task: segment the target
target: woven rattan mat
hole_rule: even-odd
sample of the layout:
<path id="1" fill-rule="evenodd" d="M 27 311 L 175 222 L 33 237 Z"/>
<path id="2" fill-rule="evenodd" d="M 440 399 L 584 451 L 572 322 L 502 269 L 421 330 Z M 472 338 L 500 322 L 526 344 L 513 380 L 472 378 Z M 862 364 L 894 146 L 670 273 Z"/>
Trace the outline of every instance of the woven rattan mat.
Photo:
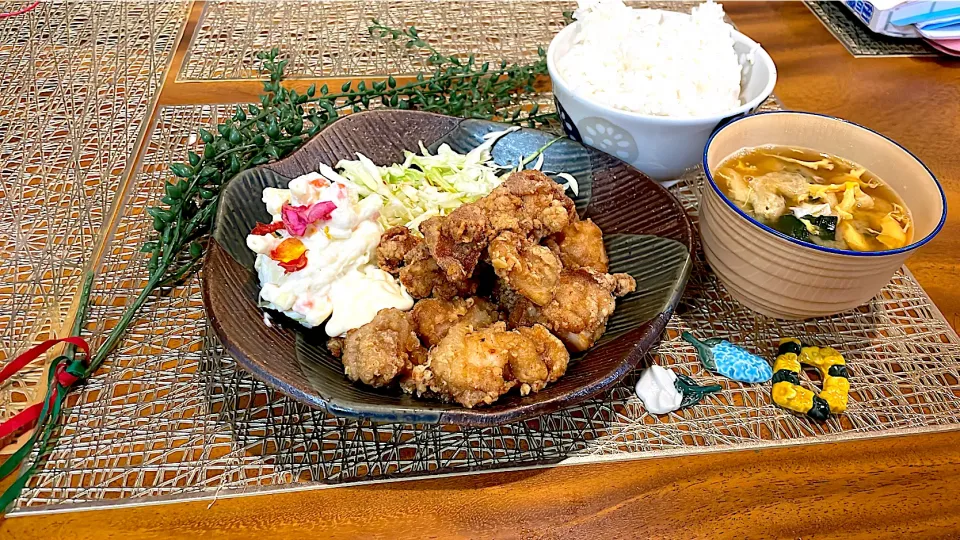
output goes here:
<path id="1" fill-rule="evenodd" d="M 960 417 L 960 341 L 910 274 L 900 272 L 875 300 L 851 313 L 817 321 L 782 323 L 754 315 L 733 302 L 701 263 L 660 347 L 644 360 L 672 366 L 703 381 L 718 381 L 725 390 L 697 407 L 662 418 L 645 415 L 631 391 L 637 372 L 599 398 L 554 414 L 496 428 L 466 429 L 453 426 L 378 425 L 333 418 L 273 393 L 238 369 L 207 331 L 197 280 L 149 302 L 104 370 L 76 395 L 51 456 L 20 499 L 18 512 L 189 497 L 332 484 L 608 459 L 694 453 L 957 428 Z M 146 261 L 137 251 L 152 229 L 145 211 L 160 191 L 168 164 L 196 145 L 196 127 L 215 124 L 232 106 L 172 106 L 162 108 L 138 173 L 119 197 L 97 183 L 122 172 L 121 161 L 105 161 L 91 149 L 88 161 L 48 163 L 49 151 L 15 161 L 18 176 L 4 176 L 4 189 L 18 216 L 55 211 L 44 206 L 56 193 L 39 179 L 91 179 L 70 192 L 77 210 L 53 220 L 79 224 L 55 234 L 53 238 L 96 233 L 106 207 L 120 202 L 120 217 L 106 239 L 90 316 L 95 344 L 142 286 Z M 75 145 L 116 133 L 117 154 L 127 151 L 143 109 L 130 110 L 128 89 L 140 88 L 146 103 L 183 16 L 182 4 L 114 8 L 70 7 L 91 14 L 90 28 L 70 42 L 66 30 L 37 21 L 15 29 L 0 45 L 17 44 L 14 57 L 0 48 L 0 64 L 31 73 L 28 43 L 67 44 L 59 64 L 69 67 L 70 50 L 114 54 L 127 61 L 114 67 L 150 65 L 131 75 L 117 101 L 107 101 L 102 79 L 85 74 L 82 55 L 71 72 L 51 61 L 47 77 L 32 76 L 39 96 L 70 94 L 55 86 L 71 80 L 72 92 L 101 96 L 94 103 L 115 109 L 98 123 L 96 115 L 51 134 Z M 847 353 L 853 386 L 849 413 L 817 425 L 772 406 L 766 386 L 748 387 L 702 373 L 691 348 L 677 337 L 685 328 L 730 339 L 769 356 L 775 339 L 788 334 L 838 346 Z M 281 41 L 274 28 L 305 28 L 303 36 L 348 17 L 361 31 L 366 22 L 310 4 L 309 18 L 288 27 L 270 13 L 296 4 L 244 6 L 209 3 L 183 74 L 199 78 L 248 77 L 249 60 L 260 47 L 286 42 L 288 55 L 300 53 L 294 74 L 373 74 L 392 65 L 377 59 L 362 60 L 364 47 L 330 42 L 359 63 L 319 72 L 325 54 L 299 47 L 298 40 Z M 74 291 L 60 287 L 83 254 L 61 253 L 31 257 L 22 241 L 7 248 L 28 261 L 51 261 L 31 268 L 32 276 L 58 272 L 47 289 L 19 289 L 9 302 L 38 298 L 62 317 L 57 299 Z M 549 38 L 550 24 L 528 34 L 511 34 L 495 25 L 513 23 L 477 19 L 495 29 L 486 32 L 490 55 L 521 57 Z M 672 189 L 695 217 L 701 178 L 693 173 Z M 23 132 L 1 133 L 3 157 L 26 151 Z M 248 41 L 210 49 L 227 28 L 248 32 Z M 4 351 L 16 352 L 23 330 L 5 330 Z M 446 46 L 481 47 L 452 32 L 441 34 Z M 24 113 L 23 125 L 46 126 L 40 109 Z M 132 125 L 127 132 L 107 122 L 119 109 Z M 504 16 L 518 17 L 535 2 L 512 2 Z M 3 111 L 16 107 L 18 96 L 2 93 Z M 22 317 L 32 306 L 15 304 L 8 317 Z M 439 3 L 420 3 L 423 12 L 442 11 Z M 273 22 L 266 26 L 248 19 L 258 12 Z M 538 3 L 553 18 L 563 9 Z M 218 14 L 234 10 L 246 14 L 234 20 Z M 34 235 L 44 239 L 49 230 L 38 223 Z M 411 21 L 428 30 L 415 9 Z M 29 275 L 14 264 L 11 276 Z M 149 29 L 138 34 L 122 30 L 134 27 Z"/>
<path id="2" fill-rule="evenodd" d="M 415 24 L 423 37 L 439 50 L 455 50 L 476 54 L 478 62 L 536 58 L 538 45 L 547 46 L 552 36 L 564 26 L 563 12 L 576 9 L 576 1 L 538 0 L 477 1 L 447 0 L 254 0 L 241 2 L 208 2 L 178 80 L 256 79 L 256 52 L 276 46 L 289 52 L 288 74 L 294 77 L 381 75 L 416 72 L 424 69 L 426 56 L 411 56 L 407 50 L 378 41 L 368 34 L 367 28 L 373 18 L 396 28 Z M 646 2 L 627 1 L 630 5 L 688 12 L 697 2 L 672 1 Z"/>
<path id="3" fill-rule="evenodd" d="M 105 217 L 109 214 L 139 133 L 146 131 L 145 121 L 187 13 L 187 2 L 86 3 L 45 1 L 29 13 L 0 21 L 0 366 L 37 342 L 59 334 L 81 280 L 82 269 L 91 256 Z M 0 390 L 0 420 L 39 398 L 32 395 L 44 368 L 38 364 L 20 372 Z M 26 2 L 0 2 L 0 13 L 24 8 Z"/>
<path id="4" fill-rule="evenodd" d="M 117 500 L 172 499 L 266 489 L 285 489 L 315 483 L 340 484 L 396 478 L 552 464 L 565 460 L 581 462 L 806 443 L 955 428 L 960 420 L 960 341 L 910 274 L 900 272 L 877 298 L 854 312 L 821 320 L 785 323 L 755 315 L 736 304 L 701 263 L 658 349 L 643 361 L 671 366 L 698 379 L 723 385 L 723 391 L 696 407 L 661 418 L 646 415 L 632 391 L 637 371 L 601 397 L 553 414 L 495 428 L 462 428 L 455 426 L 378 425 L 335 418 L 274 393 L 239 369 L 207 331 L 197 280 L 149 303 L 105 373 L 88 382 L 76 406 L 70 408 L 63 432 L 49 460 L 23 496 L 19 511 L 94 505 Z M 788 335 L 837 346 L 847 354 L 853 388 L 849 412 L 819 425 L 771 405 L 768 385 L 746 386 L 702 372 L 691 347 L 677 337 L 680 331 L 691 329 L 699 334 L 725 337 L 770 357 L 777 337 Z M 126 302 L 138 293 L 146 262 L 136 251 L 151 232 L 151 221 L 144 211 L 165 179 L 164 165 L 183 154 L 194 130 L 232 111 L 231 107 L 179 106 L 163 108 L 145 160 L 130 191 L 93 296 L 102 303 L 94 307 L 90 318 L 102 325 L 118 316 Z M 691 174 L 672 190 L 695 217 L 701 175 Z"/>
<path id="5" fill-rule="evenodd" d="M 895 38 L 872 32 L 852 13 L 838 2 L 832 1 L 806 1 L 805 4 L 835 38 L 855 57 L 892 57 L 915 56 L 938 56 L 937 52 L 930 47 L 921 39 Z"/>

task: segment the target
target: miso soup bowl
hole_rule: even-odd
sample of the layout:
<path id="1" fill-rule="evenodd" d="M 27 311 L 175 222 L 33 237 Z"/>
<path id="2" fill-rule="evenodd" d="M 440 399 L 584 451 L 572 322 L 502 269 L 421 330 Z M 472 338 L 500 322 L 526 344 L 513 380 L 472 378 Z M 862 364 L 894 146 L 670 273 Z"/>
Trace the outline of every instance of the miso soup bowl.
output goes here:
<path id="1" fill-rule="evenodd" d="M 781 111 L 757 114 L 734 120 L 716 132 L 707 143 L 702 158 L 707 180 L 703 188 L 700 212 L 700 227 L 703 247 L 707 262 L 733 297 L 748 308 L 771 317 L 796 320 L 837 314 L 860 306 L 875 296 L 916 249 L 928 242 L 941 230 L 946 218 L 946 201 L 942 188 L 930 170 L 912 154 L 894 141 L 869 129 L 847 121 L 817 114 Z M 746 213 L 724 195 L 716 183 L 713 173 L 727 157 L 742 150 L 763 145 L 781 145 L 807 148 L 841 157 L 859 164 L 878 176 L 898 193 L 912 214 L 915 229 L 912 243 L 900 249 L 874 252 L 861 252 L 826 248 L 792 238 L 761 223 Z"/>

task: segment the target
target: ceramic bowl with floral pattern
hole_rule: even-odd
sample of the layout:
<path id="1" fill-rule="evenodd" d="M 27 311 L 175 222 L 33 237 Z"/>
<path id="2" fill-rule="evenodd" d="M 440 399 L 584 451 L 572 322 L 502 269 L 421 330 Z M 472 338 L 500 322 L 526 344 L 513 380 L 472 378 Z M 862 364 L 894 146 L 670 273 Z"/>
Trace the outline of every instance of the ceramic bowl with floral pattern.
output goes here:
<path id="1" fill-rule="evenodd" d="M 776 80 L 776 68 L 771 58 L 758 44 L 739 32 L 733 31 L 734 47 L 743 68 L 741 80 L 741 106 L 721 114 L 683 118 L 647 115 L 614 108 L 591 97 L 576 93 L 560 75 L 556 62 L 570 49 L 579 24 L 575 22 L 554 36 L 547 53 L 547 65 L 552 82 L 555 101 L 565 132 L 571 138 L 621 159 L 660 182 L 675 180 L 687 170 L 699 164 L 706 141 L 717 128 L 735 118 L 754 112 L 772 93 Z M 681 14 L 664 11 L 663 17 L 684 16 Z"/>

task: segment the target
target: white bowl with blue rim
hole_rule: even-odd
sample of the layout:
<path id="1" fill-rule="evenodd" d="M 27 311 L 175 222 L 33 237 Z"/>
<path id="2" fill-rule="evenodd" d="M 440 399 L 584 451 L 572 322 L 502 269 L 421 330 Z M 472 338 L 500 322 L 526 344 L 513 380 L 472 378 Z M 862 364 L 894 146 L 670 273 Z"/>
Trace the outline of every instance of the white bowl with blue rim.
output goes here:
<path id="1" fill-rule="evenodd" d="M 772 94 L 776 81 L 776 68 L 770 56 L 755 42 L 737 31 L 733 31 L 734 47 L 742 67 L 741 86 L 741 106 L 719 114 L 694 117 L 672 117 L 649 115 L 617 109 L 596 100 L 591 96 L 575 93 L 557 70 L 557 60 L 568 52 L 578 30 L 579 22 L 574 22 L 557 34 L 552 41 L 547 52 L 547 64 L 552 83 L 556 106 L 565 132 L 571 138 L 617 157 L 662 183 L 673 181 L 700 163 L 704 146 L 712 133 L 719 127 L 733 119 L 754 112 Z M 664 18 L 686 16 L 679 13 L 662 11 Z"/>
<path id="2" fill-rule="evenodd" d="M 798 320 L 833 315 L 871 303 L 912 253 L 934 238 L 944 226 L 947 210 L 945 194 L 935 176 L 919 159 L 898 143 L 868 128 L 840 119 L 814 113 L 775 111 L 751 115 L 729 122 L 711 136 L 702 154 L 706 180 L 701 194 L 699 228 L 706 261 L 731 296 L 757 313 L 780 319 Z M 913 238 L 909 244 L 897 249 L 864 252 L 829 248 L 787 236 L 752 217 L 726 196 L 714 180 L 714 173 L 727 158 L 748 149 L 767 145 L 807 148 L 841 157 L 862 166 L 880 178 L 901 197 L 912 218 Z M 872 305 L 863 312 L 869 313 L 880 308 Z"/>

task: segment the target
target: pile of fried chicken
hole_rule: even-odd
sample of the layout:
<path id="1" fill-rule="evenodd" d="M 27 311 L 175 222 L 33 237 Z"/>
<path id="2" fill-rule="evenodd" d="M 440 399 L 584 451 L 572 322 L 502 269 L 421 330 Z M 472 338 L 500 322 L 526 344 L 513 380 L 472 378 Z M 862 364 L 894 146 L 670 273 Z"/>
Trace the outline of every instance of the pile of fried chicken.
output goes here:
<path id="1" fill-rule="evenodd" d="M 633 291 L 637 282 L 627 274 L 608 274 L 608 259 L 600 229 L 591 220 L 579 220 L 572 200 L 565 195 L 561 186 L 537 170 L 515 172 L 486 197 L 452 211 L 448 216 L 431 218 L 420 225 L 421 238 L 405 227 L 393 227 L 382 235 L 377 254 L 379 266 L 397 277 L 417 301 L 412 310 L 382 309 L 372 322 L 327 343 L 332 352 L 341 358 L 348 378 L 377 388 L 397 384 L 408 393 L 456 402 L 468 408 L 493 402 L 516 386 L 522 396 L 538 391 L 565 374 L 571 353 L 589 349 L 603 333 L 615 306 L 615 298 Z"/>

